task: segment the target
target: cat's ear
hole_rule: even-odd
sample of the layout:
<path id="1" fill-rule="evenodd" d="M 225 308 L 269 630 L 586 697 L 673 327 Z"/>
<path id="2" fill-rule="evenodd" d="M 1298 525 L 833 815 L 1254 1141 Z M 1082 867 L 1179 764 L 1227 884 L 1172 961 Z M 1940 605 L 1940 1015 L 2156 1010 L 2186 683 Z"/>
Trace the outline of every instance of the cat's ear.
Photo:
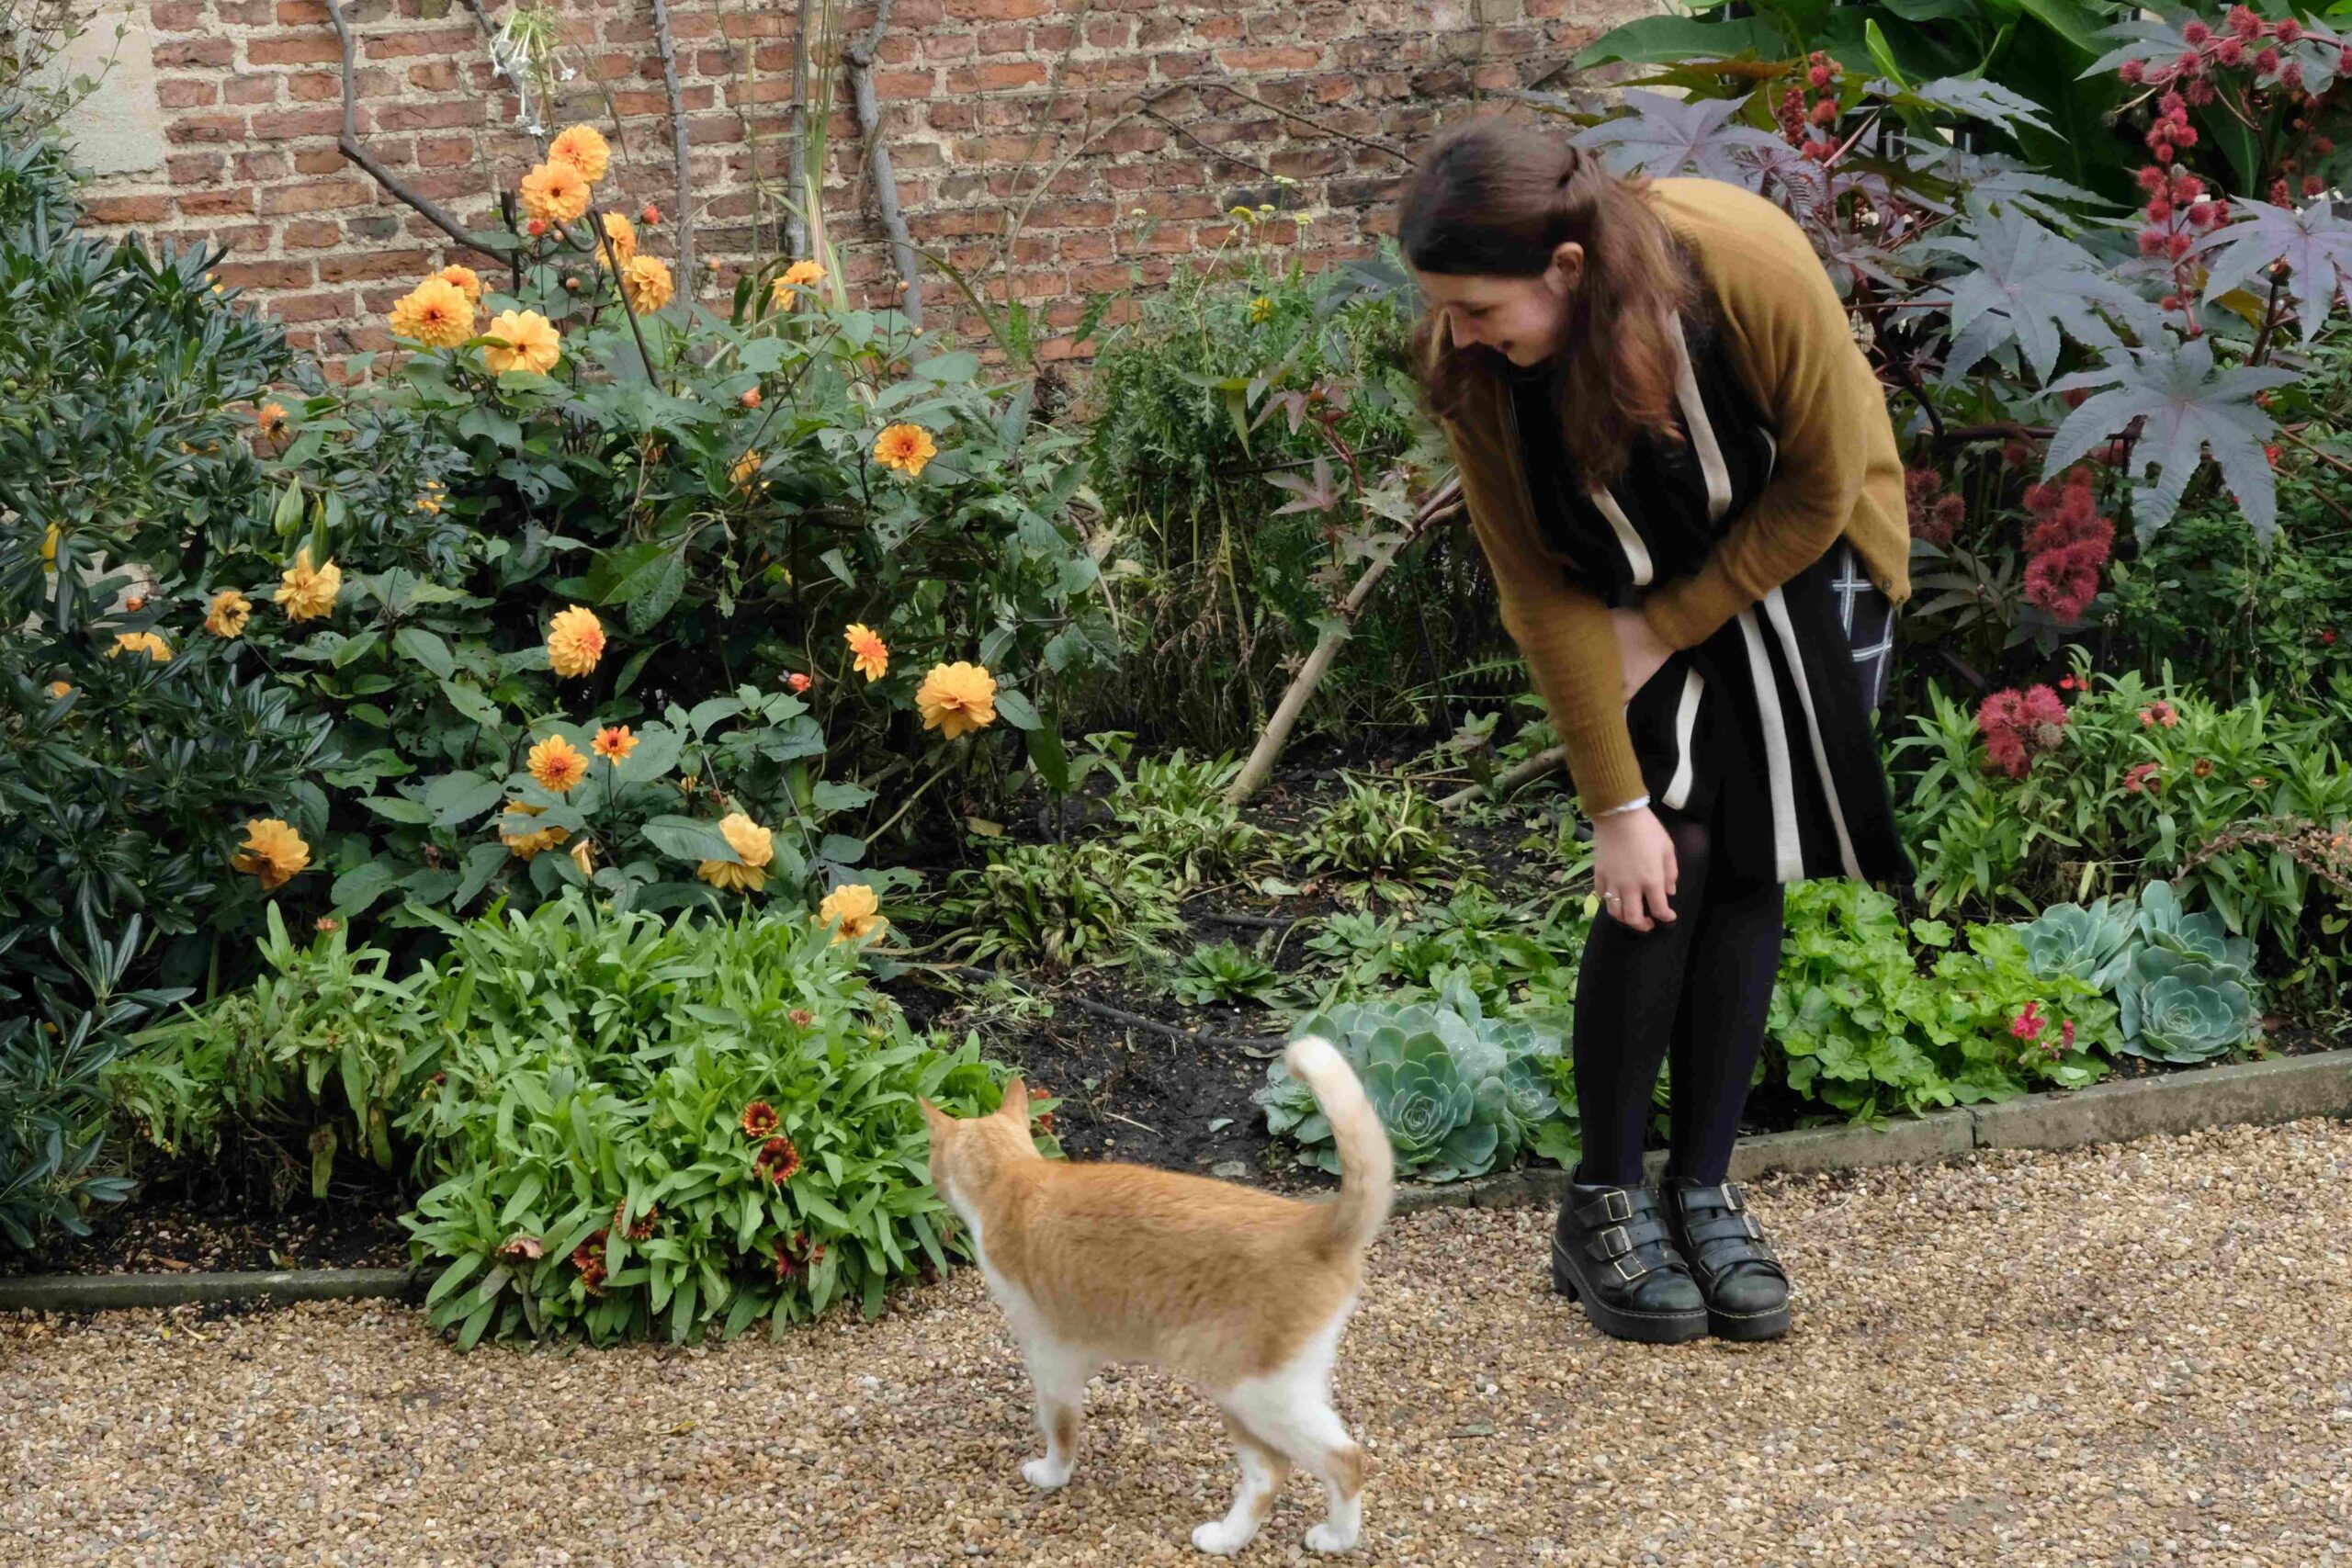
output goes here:
<path id="1" fill-rule="evenodd" d="M 918 1104 L 934 1143 L 938 1142 L 954 1124 L 954 1119 L 926 1100 L 918 1097 Z"/>
<path id="2" fill-rule="evenodd" d="M 1005 1084 L 1002 1102 L 997 1114 L 1013 1122 L 1025 1130 L 1029 1124 L 1029 1094 L 1023 1078 L 1016 1076 Z"/>

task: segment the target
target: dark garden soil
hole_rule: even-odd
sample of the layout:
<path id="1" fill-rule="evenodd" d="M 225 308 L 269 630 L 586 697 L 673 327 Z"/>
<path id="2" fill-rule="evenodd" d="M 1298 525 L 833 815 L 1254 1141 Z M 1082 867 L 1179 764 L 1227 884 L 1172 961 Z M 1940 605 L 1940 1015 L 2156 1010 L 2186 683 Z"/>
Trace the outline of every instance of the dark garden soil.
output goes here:
<path id="1" fill-rule="evenodd" d="M 1053 1130 L 1075 1159 L 1116 1159 L 1295 1190 L 1329 1187 L 1329 1177 L 1299 1168 L 1268 1135 L 1253 1097 L 1281 1043 L 1282 1016 L 1258 1007 L 1185 1007 L 1127 969 L 1012 975 L 1024 992 L 1052 1006 L 1015 1017 L 978 1007 L 978 986 L 944 988 L 910 973 L 885 987 L 917 1026 L 979 1027 L 990 1054 L 1020 1066 L 1034 1089 L 1058 1098 Z M 0 1274 L 145 1272 L 400 1266 L 408 1260 L 401 1196 L 390 1186 L 275 1207 L 254 1188 L 167 1179 L 151 1184 L 130 1203 L 95 1215 L 92 1236 L 61 1241 L 40 1258 L 0 1252 Z M 1285 976 L 1305 967 L 1310 922 L 1342 907 L 1314 884 L 1295 882 L 1300 892 L 1276 900 L 1242 885 L 1205 890 L 1184 903 L 1185 930 L 1169 939 L 1171 952 L 1228 940 L 1249 948 L 1269 935 L 1268 958 Z M 1544 807 L 1540 802 L 1490 823 L 1451 823 L 1452 840 L 1498 897 L 1508 903 L 1571 891 L 1551 850 L 1521 848 Z M 1298 760 L 1254 800 L 1247 815 L 1264 828 L 1295 834 L 1343 790 L 1339 768 L 1366 760 L 1298 749 Z M 1742 1131 L 1750 1134 L 1790 1129 L 1816 1112 L 1783 1087 L 1767 1083 L 1752 1094 Z M 2271 1020 L 2268 1051 L 2290 1056 L 2352 1044 L 2341 1029 Z M 2127 1080 L 2175 1069 L 2126 1057 L 2112 1075 Z M 1087 831 L 1085 806 L 1074 803 L 1066 829 Z"/>
<path id="2" fill-rule="evenodd" d="M 227 1190 L 196 1190 L 188 1183 L 165 1179 L 147 1185 L 130 1202 L 93 1213 L 90 1236 L 60 1238 L 40 1257 L 0 1251 L 0 1275 L 151 1273 L 400 1267 L 408 1263 L 407 1233 L 398 1221 L 406 1205 L 390 1186 L 312 1201 L 306 1197 L 281 1209 Z"/>

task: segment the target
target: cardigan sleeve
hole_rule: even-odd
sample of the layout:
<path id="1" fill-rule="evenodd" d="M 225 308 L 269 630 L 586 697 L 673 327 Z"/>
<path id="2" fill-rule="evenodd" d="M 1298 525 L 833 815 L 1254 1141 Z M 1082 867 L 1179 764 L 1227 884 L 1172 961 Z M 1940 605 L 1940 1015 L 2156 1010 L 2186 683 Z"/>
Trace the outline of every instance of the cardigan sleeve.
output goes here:
<path id="1" fill-rule="evenodd" d="M 1520 649 L 1557 732 L 1584 810 L 1591 816 L 1638 798 L 1645 788 L 1626 723 L 1622 664 L 1610 610 L 1600 595 L 1573 581 L 1535 540 L 1510 462 L 1496 434 L 1445 421 L 1444 431 L 1460 471 L 1466 511 L 1497 581 L 1503 625 Z"/>
<path id="2" fill-rule="evenodd" d="M 1745 513 L 1728 527 L 1696 573 L 1657 586 L 1643 601 L 1644 615 L 1663 641 L 1679 649 L 1702 643 L 1740 612 L 1825 555 L 1848 526 L 1869 474 L 1871 421 L 1886 422 L 1884 394 L 1850 332 L 1845 309 L 1828 276 L 1792 222 L 1785 232 L 1759 233 L 1734 265 L 1710 269 L 1733 359 L 1775 429 L 1778 452 L 1773 478 Z"/>

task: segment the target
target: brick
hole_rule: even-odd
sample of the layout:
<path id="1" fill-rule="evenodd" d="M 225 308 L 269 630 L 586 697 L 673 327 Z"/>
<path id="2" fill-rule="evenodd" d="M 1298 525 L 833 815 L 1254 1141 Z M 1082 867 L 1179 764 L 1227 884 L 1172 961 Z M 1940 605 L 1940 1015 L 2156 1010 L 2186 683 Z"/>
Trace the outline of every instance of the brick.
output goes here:
<path id="1" fill-rule="evenodd" d="M 167 33 L 198 31 L 203 25 L 203 6 L 193 0 L 181 0 L 181 3 L 161 4 L 152 6 L 149 13 L 152 25 L 156 31 Z"/>
<path id="2" fill-rule="evenodd" d="M 432 264 L 428 252 L 420 251 L 374 252 L 323 258 L 317 265 L 317 276 L 321 283 L 344 283 L 414 276 L 430 269 Z"/>
<path id="3" fill-rule="evenodd" d="M 278 140 L 304 136 L 336 136 L 342 129 L 342 116 L 338 108 L 305 108 L 265 112 L 252 116 L 251 133 L 257 140 Z"/>
<path id="4" fill-rule="evenodd" d="M 332 19 L 326 6 L 318 0 L 280 0 L 276 8 L 277 20 L 281 26 L 291 27 L 316 28 L 331 26 Z"/>
<path id="5" fill-rule="evenodd" d="M 242 141 L 246 131 L 246 120 L 243 115 L 217 114 L 180 117 L 166 126 L 167 140 L 178 144 L 221 143 Z"/>
<path id="6" fill-rule="evenodd" d="M 458 87 L 459 73 L 457 62 L 443 59 L 420 63 L 411 68 L 408 73 L 408 84 L 419 91 L 440 92 L 451 90 Z"/>
<path id="7" fill-rule="evenodd" d="M 1057 247 L 1057 258 L 1065 263 L 1109 261 L 1115 254 L 1112 238 L 1106 233 L 1067 233 L 1058 237 Z"/>
<path id="8" fill-rule="evenodd" d="M 375 108 L 373 118 L 378 129 L 387 130 L 442 130 L 481 123 L 485 107 L 479 100 L 466 99 L 459 101 L 424 104 L 395 103 Z"/>
<path id="9" fill-rule="evenodd" d="M 415 143 L 416 163 L 422 167 L 442 167 L 462 165 L 471 163 L 475 155 L 474 144 L 469 140 L 460 138 L 439 139 L 420 137 Z"/>
<path id="10" fill-rule="evenodd" d="M 464 26 L 420 31 L 380 34 L 366 40 L 366 56 L 370 60 L 413 58 L 420 56 L 446 57 L 463 54 L 480 47 L 480 37 L 471 22 Z"/>
<path id="11" fill-rule="evenodd" d="M 898 72 L 877 72 L 875 76 L 875 87 L 877 97 L 884 100 L 929 98 L 934 93 L 936 78 L 929 70 Z"/>
<path id="12" fill-rule="evenodd" d="M 160 70 L 229 66 L 234 62 L 235 43 L 229 39 L 204 39 L 160 43 L 153 52 L 153 63 Z"/>
<path id="13" fill-rule="evenodd" d="M 376 205 L 376 190 L 372 181 L 360 176 L 331 180 L 311 180 L 296 186 L 263 193 L 258 209 L 264 214 L 271 215 L 345 209 Z"/>
<path id="14" fill-rule="evenodd" d="M 250 187 L 186 193 L 177 199 L 178 209 L 183 216 L 194 218 L 212 218 L 253 215 L 255 209 L 255 194 Z"/>
<path id="15" fill-rule="evenodd" d="M 303 220 L 285 224 L 280 231 L 280 237 L 287 249 L 324 249 L 338 245 L 343 239 L 340 224 L 325 220 Z"/>
<path id="16" fill-rule="evenodd" d="M 165 159 L 166 176 L 174 186 L 202 184 L 219 178 L 227 165 L 227 157 L 219 152 L 172 155 Z"/>
<path id="17" fill-rule="evenodd" d="M 85 207 L 90 220 L 99 224 L 119 225 L 157 223 L 169 217 L 172 205 L 171 197 L 162 195 L 141 196 L 96 197 L 86 198 Z"/>
<path id="18" fill-rule="evenodd" d="M 271 312 L 282 322 L 291 324 L 340 319 L 351 310 L 351 299 L 341 292 L 305 295 L 276 295 L 268 302 Z"/>
<path id="19" fill-rule="evenodd" d="M 1217 52 L 1217 60 L 1226 69 L 1238 74 L 1251 74 L 1279 71 L 1307 71 L 1318 69 L 1326 63 L 1323 51 L 1295 45 L 1270 48 L 1244 48 L 1222 50 Z"/>
<path id="20" fill-rule="evenodd" d="M 322 103 L 340 101 L 341 81 L 339 73 L 313 73 L 291 75 L 286 78 L 289 97 L 298 102 Z"/>
<path id="21" fill-rule="evenodd" d="M 955 68 L 947 72 L 946 89 L 951 95 L 1007 91 L 1044 85 L 1049 75 L 1048 68 L 1043 62 L 1002 62 Z"/>
<path id="22" fill-rule="evenodd" d="M 960 20 L 1012 20 L 1031 18 L 1047 14 L 1051 8 L 1050 0 L 944 0 L 944 16 Z"/>
<path id="23" fill-rule="evenodd" d="M 334 173 L 345 167 L 347 161 L 338 148 L 306 149 L 295 154 L 294 164 L 296 172 L 306 175 L 315 175 Z"/>
<path id="24" fill-rule="evenodd" d="M 275 74 L 246 74 L 231 78 L 223 88 L 222 98 L 225 103 L 245 107 L 254 107 L 275 104 L 278 99 L 282 78 Z"/>
<path id="25" fill-rule="evenodd" d="M 254 263 L 225 263 L 214 268 L 216 280 L 231 287 L 275 289 L 308 288 L 312 284 L 315 275 L 313 265 L 307 261 L 273 261 Z"/>
<path id="26" fill-rule="evenodd" d="M 975 35 L 976 52 L 983 56 L 1026 53 L 1031 50 L 1032 28 L 1023 23 L 998 23 L 979 28 Z"/>
<path id="27" fill-rule="evenodd" d="M 341 62 L 341 47 L 332 33 L 250 39 L 246 48 L 246 63 L 251 66 L 314 64 Z"/>
<path id="28" fill-rule="evenodd" d="M 220 87 L 216 83 L 203 78 L 179 77 L 164 80 L 157 85 L 156 100 L 161 107 L 167 108 L 182 108 L 210 106 L 220 100 Z"/>

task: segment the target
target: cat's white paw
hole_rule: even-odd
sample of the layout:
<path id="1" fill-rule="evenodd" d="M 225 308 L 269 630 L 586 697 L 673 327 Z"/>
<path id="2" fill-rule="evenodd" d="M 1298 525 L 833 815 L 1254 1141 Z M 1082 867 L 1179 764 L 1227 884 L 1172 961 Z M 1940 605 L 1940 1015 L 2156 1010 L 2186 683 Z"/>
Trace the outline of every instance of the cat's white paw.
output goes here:
<path id="1" fill-rule="evenodd" d="M 1254 1529 L 1237 1529 L 1229 1526 L 1227 1520 L 1219 1519 L 1204 1523 L 1195 1528 L 1191 1538 L 1195 1547 L 1205 1553 L 1217 1556 L 1232 1556 L 1248 1545 L 1256 1533 Z"/>
<path id="2" fill-rule="evenodd" d="M 1058 1490 L 1069 1481 L 1073 1467 L 1066 1462 L 1057 1462 L 1049 1458 L 1040 1458 L 1025 1461 L 1022 1468 L 1023 1476 L 1034 1486 L 1046 1491 Z"/>
<path id="3" fill-rule="evenodd" d="M 1357 1532 L 1351 1529 L 1345 1531 L 1327 1521 L 1310 1528 L 1304 1540 L 1308 1550 L 1322 1554 L 1340 1554 L 1351 1551 L 1357 1544 Z"/>

